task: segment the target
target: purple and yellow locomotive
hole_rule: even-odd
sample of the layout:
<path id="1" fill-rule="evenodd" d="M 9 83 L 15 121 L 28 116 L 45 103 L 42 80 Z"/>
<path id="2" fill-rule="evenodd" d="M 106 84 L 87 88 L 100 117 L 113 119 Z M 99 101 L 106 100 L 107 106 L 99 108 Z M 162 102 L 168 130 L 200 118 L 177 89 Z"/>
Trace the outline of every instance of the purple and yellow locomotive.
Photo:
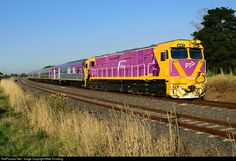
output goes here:
<path id="1" fill-rule="evenodd" d="M 206 69 L 206 62 L 204 58 L 204 49 L 199 40 L 175 40 L 142 48 L 138 48 L 90 58 L 67 63 L 38 71 L 33 72 L 29 74 L 29 79 L 33 79 L 62 82 L 72 84 L 76 83 L 87 88 L 97 89 L 111 91 L 115 91 L 128 92 L 136 94 L 143 94 L 163 96 L 169 96 L 173 98 L 199 98 L 205 96 L 206 75 L 205 77 Z"/>

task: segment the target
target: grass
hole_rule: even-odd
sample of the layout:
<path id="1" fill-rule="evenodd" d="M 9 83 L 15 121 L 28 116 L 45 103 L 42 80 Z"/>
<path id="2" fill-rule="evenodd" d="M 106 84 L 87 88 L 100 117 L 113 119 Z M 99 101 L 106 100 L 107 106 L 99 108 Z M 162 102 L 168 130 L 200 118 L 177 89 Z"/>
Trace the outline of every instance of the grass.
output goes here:
<path id="1" fill-rule="evenodd" d="M 216 75 L 209 77 L 208 76 L 207 89 L 205 99 L 208 100 L 214 101 L 231 102 L 236 103 L 236 99 L 235 101 L 236 95 L 236 76 L 235 76 L 231 74 L 223 74 L 223 72 L 220 74 Z"/>
<path id="2" fill-rule="evenodd" d="M 17 131 L 13 128 L 9 127 L 9 132 L 5 129 L 4 135 L 14 140 L 17 138 L 17 143 L 13 143 L 6 138 L 2 140 L 5 141 L 7 145 L 2 147 L 5 155 L 34 155 L 39 156 L 46 155 L 50 156 L 54 155 L 61 156 L 170 156 L 177 155 L 168 139 L 162 139 L 165 137 L 161 137 L 161 140 L 152 136 L 152 132 L 150 124 L 139 118 L 131 115 L 112 115 L 109 121 L 105 120 L 85 111 L 81 111 L 68 105 L 66 97 L 60 94 L 52 95 L 49 97 L 35 95 L 23 92 L 13 81 L 7 80 L 2 80 L 1 85 L 4 89 L 5 94 L 9 96 L 9 100 L 10 104 L 13 109 L 12 112 L 23 117 L 23 119 L 7 124 L 14 125 L 15 128 L 20 127 L 19 129 L 27 129 Z M 9 144 L 16 145 L 20 148 L 14 147 L 9 149 L 21 149 L 13 154 L 9 150 L 4 150 Z M 22 150 L 24 146 L 29 146 L 29 148 Z M 41 151 L 37 149 L 42 146 Z M 12 118 L 13 120 L 9 119 L 12 121 L 17 118 Z M 14 136 L 10 136 L 11 132 Z M 24 142 L 23 138 L 27 138 Z M 9 120 L 8 117 L 4 120 Z M 36 143 L 31 145 L 30 143 Z"/>
<path id="3" fill-rule="evenodd" d="M 65 95 L 59 94 L 50 95 L 50 97 L 41 96 L 22 91 L 12 80 L 2 80 L 1 85 L 0 110 L 1 108 L 0 129 L 0 156 L 189 156 L 194 155 L 179 137 L 175 136 L 175 127 L 169 126 L 169 132 L 164 135 L 154 136 L 152 132 L 152 127 L 148 122 L 133 115 L 120 115 L 116 112 L 106 119 L 102 117 L 86 111 L 82 111 L 72 107 Z M 201 152 L 198 156 L 203 156 L 207 153 Z M 2 90 L 4 87 L 4 96 Z"/>
<path id="4" fill-rule="evenodd" d="M 207 70 L 206 76 L 208 77 L 212 77 L 220 74 L 223 75 L 229 75 L 234 76 L 232 75 L 236 76 L 236 67 L 235 69 L 231 69 L 230 67 L 229 71 L 224 71 L 223 68 L 220 68 L 218 72 L 218 69 L 212 70 Z"/>
<path id="5" fill-rule="evenodd" d="M 14 112 L 14 111 L 11 107 L 8 102 L 8 97 L 2 94 L 4 90 L 0 89 L 0 156 L 4 157 L 11 156 L 48 156 L 54 156 L 58 155 L 55 149 L 60 147 L 60 143 L 59 143 L 57 138 L 52 137 L 48 137 L 42 130 L 38 129 L 33 129 L 30 125 L 29 127 L 28 121 L 23 114 Z"/>
<path id="6" fill-rule="evenodd" d="M 209 78 L 208 79 L 208 87 L 211 88 L 215 89 L 216 90 L 221 92 L 228 91 L 236 91 L 236 76 L 232 75 L 219 74 L 214 76 L 213 76 Z"/>

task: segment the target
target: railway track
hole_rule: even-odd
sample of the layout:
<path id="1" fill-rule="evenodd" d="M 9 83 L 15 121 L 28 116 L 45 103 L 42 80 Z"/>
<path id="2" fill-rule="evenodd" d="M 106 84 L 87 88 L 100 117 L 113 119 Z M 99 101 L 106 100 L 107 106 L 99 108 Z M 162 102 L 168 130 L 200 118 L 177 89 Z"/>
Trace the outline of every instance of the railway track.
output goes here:
<path id="1" fill-rule="evenodd" d="M 224 102 L 211 101 L 203 100 L 199 100 L 193 99 L 195 100 L 171 100 L 177 103 L 184 103 L 198 105 L 213 107 L 223 108 L 228 109 L 236 109 L 236 103 Z"/>
<path id="2" fill-rule="evenodd" d="M 27 82 L 23 80 L 19 80 L 26 85 L 36 89 L 55 94 L 56 93 L 63 93 L 68 97 L 74 99 L 91 104 L 97 105 L 106 108 L 131 114 L 131 113 L 150 120 L 168 124 L 170 124 L 177 127 L 181 127 L 186 129 L 195 131 L 199 133 L 205 133 L 211 135 L 212 137 L 217 136 L 236 141 L 236 124 L 234 123 L 223 121 L 218 120 L 199 117 L 191 115 L 177 113 L 174 111 L 169 111 L 161 109 L 156 109 L 148 107 L 121 103 L 103 99 L 99 99 L 94 97 L 90 97 L 72 93 L 43 87 L 38 85 L 34 85 Z M 179 103 L 184 101 L 180 100 Z"/>
<path id="3" fill-rule="evenodd" d="M 202 99 L 176 99 L 165 97 L 157 97 L 149 95 L 141 94 L 136 94 L 131 96 L 147 99 L 149 99 L 155 102 L 165 101 L 172 102 L 179 104 L 184 103 L 182 104 L 199 105 L 209 107 L 215 107 L 225 109 L 236 109 L 236 103 L 224 102 L 213 101 L 209 101 Z M 132 95 L 130 93 L 125 93 L 114 91 L 105 91 L 108 93 L 114 94 L 118 94 L 130 96 Z M 83 90 L 98 91 L 100 90 L 94 89 L 89 89 L 83 88 Z M 73 85 L 72 87 L 74 87 Z M 77 86 L 76 88 L 78 88 Z"/>
<path id="4" fill-rule="evenodd" d="M 195 100 L 197 99 L 176 99 L 164 97 L 147 96 L 145 95 L 137 95 L 141 98 L 147 99 L 151 99 L 151 100 L 156 102 L 160 102 L 160 100 L 163 101 L 174 102 L 178 104 L 182 103 L 194 105 L 199 105 L 209 107 L 215 107 L 225 109 L 236 109 L 236 103 L 225 102 L 209 101 L 201 99 L 199 100 L 200 99 Z M 124 95 L 130 96 L 130 94 L 124 93 L 121 94 Z M 110 92 L 113 93 L 115 92 Z M 116 91 L 115 93 L 117 93 Z M 137 96 L 136 94 L 135 96 Z"/>

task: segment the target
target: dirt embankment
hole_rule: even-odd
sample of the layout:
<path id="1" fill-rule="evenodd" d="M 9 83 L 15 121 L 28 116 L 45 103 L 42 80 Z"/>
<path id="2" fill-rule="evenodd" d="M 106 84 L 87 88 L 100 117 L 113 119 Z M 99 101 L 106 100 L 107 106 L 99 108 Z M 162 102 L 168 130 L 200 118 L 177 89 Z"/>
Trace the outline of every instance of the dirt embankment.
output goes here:
<path id="1" fill-rule="evenodd" d="M 231 102 L 236 103 L 236 76 L 220 74 L 221 75 L 218 75 L 208 78 L 207 89 L 205 99 L 207 100 L 216 101 L 227 102 Z"/>

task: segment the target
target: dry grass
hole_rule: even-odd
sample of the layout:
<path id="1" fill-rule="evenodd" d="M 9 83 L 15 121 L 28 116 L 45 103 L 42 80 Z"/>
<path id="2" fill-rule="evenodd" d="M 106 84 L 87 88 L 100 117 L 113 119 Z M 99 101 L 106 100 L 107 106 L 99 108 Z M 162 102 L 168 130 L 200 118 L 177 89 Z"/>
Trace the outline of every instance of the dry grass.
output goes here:
<path id="1" fill-rule="evenodd" d="M 62 144 L 57 153 L 61 156 L 186 156 L 193 155 L 188 151 L 190 151 L 179 139 L 176 135 L 175 127 L 169 126 L 169 132 L 165 135 L 160 135 L 159 137 L 153 136 L 152 129 L 149 123 L 144 120 L 132 115 L 125 115 L 113 114 L 110 119 L 104 119 L 92 113 L 92 114 L 85 111 L 80 111 L 75 108 L 70 108 L 69 110 L 65 110 L 68 106 L 66 97 L 60 94 L 52 95 L 49 97 L 37 96 L 24 92 L 11 80 L 2 80 L 1 85 L 10 99 L 10 102 L 15 111 L 26 114 L 28 121 L 33 128 L 34 129 L 40 129 L 47 133 L 50 136 L 57 136 Z M 200 153 L 200 157 L 204 154 Z"/>
<path id="2" fill-rule="evenodd" d="M 208 81 L 207 85 L 208 87 L 205 98 L 207 100 L 219 101 L 228 102 L 232 102 L 236 103 L 236 99 L 235 101 L 236 95 L 236 76 L 231 75 L 219 74 L 220 75 L 213 76 L 209 78 L 208 77 Z"/>
<path id="3" fill-rule="evenodd" d="M 10 99 L 10 103 L 16 112 L 26 113 L 30 126 L 40 128 L 50 135 L 58 135 L 63 144 L 59 150 L 59 154 L 62 156 L 173 156 L 177 155 L 173 148 L 175 143 L 166 138 L 166 136 L 160 136 L 159 138 L 153 137 L 150 125 L 143 120 L 131 115 L 113 115 L 111 121 L 105 121 L 94 115 L 85 111 L 81 111 L 74 109 L 69 111 L 62 110 L 65 108 L 67 99 L 62 95 L 58 94 L 56 95 L 52 95 L 48 98 L 36 96 L 32 95 L 33 94 L 23 92 L 13 81 L 7 80 L 2 80 L 1 85 Z M 169 134 L 173 137 L 173 134 Z"/>
<path id="4" fill-rule="evenodd" d="M 210 78 L 209 77 L 208 83 L 208 87 L 211 88 L 215 89 L 215 90 L 220 92 L 231 91 L 236 91 L 236 76 L 230 75 L 221 74 L 214 76 Z"/>

